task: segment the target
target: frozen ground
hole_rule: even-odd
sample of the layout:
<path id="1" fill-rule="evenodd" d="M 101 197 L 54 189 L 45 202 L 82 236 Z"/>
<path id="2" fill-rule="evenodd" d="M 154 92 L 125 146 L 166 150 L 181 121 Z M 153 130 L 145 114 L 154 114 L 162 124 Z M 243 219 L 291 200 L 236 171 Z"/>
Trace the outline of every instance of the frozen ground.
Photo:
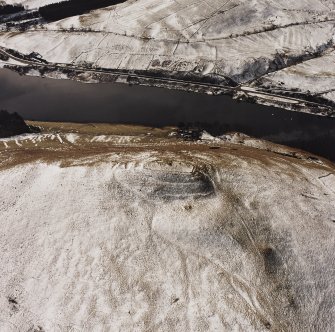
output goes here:
<path id="1" fill-rule="evenodd" d="M 7 4 L 22 4 L 25 8 L 30 9 L 34 9 L 43 6 L 53 3 L 59 2 L 61 1 L 55 0 L 3 0 L 1 1 Z"/>
<path id="2" fill-rule="evenodd" d="M 218 140 L 205 133 L 199 142 L 183 142 L 169 134 L 173 129 L 152 130 L 148 128 L 130 127 L 69 126 L 56 124 L 41 134 L 27 135 L 0 140 L 0 253 L 0 331 L 297 331 L 332 331 L 335 317 L 334 307 L 335 165 L 329 162 L 304 153 L 237 134 L 227 135 Z"/>
<path id="3" fill-rule="evenodd" d="M 335 4 L 330 0 L 301 0 L 297 1 L 283 0 L 276 1 L 264 0 L 202 0 L 198 1 L 186 0 L 175 1 L 171 0 L 129 0 L 122 4 L 94 11 L 87 14 L 29 28 L 26 32 L 12 31 L 0 33 L 0 47 L 13 49 L 25 54 L 37 52 L 50 64 L 65 64 L 80 68 L 108 69 L 129 71 L 140 70 L 150 73 L 159 71 L 162 77 L 180 78 L 183 73 L 191 73 L 197 76 L 198 83 L 205 77 L 223 88 L 239 87 L 222 91 L 231 93 L 237 98 L 248 98 L 255 102 L 280 106 L 284 108 L 326 115 L 334 115 L 335 97 L 333 87 L 335 83 L 334 76 Z M 75 75 L 70 77 L 89 81 L 103 81 L 104 77 L 97 72 L 87 71 L 85 78 Z M 43 2 L 23 2 L 31 6 Z M 174 82 L 174 88 L 180 88 L 181 83 Z M 157 81 L 149 83 L 156 86 L 162 83 Z M 29 66 L 24 60 L 20 65 Z M 40 75 L 48 75 L 45 70 Z M 206 91 L 211 92 L 210 86 Z"/>

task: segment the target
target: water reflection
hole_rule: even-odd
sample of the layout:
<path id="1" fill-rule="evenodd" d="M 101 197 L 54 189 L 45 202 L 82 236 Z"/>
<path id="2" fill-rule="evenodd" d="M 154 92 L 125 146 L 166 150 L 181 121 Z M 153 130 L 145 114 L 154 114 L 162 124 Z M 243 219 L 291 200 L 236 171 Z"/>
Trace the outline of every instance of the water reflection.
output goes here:
<path id="1" fill-rule="evenodd" d="M 22 77 L 8 70 L 0 70 L 0 108 L 18 112 L 26 119 L 45 121 L 100 122 L 125 123 L 139 124 L 151 126 L 177 125 L 181 122 L 203 123 L 206 128 L 214 134 L 221 134 L 227 131 L 240 131 L 250 135 L 306 150 L 326 157 L 335 161 L 335 118 L 324 118 L 262 106 L 236 102 L 225 96 L 215 97 L 170 90 L 135 86 L 131 87 L 121 84 L 85 84 L 72 81 L 65 81 L 27 77 Z"/>

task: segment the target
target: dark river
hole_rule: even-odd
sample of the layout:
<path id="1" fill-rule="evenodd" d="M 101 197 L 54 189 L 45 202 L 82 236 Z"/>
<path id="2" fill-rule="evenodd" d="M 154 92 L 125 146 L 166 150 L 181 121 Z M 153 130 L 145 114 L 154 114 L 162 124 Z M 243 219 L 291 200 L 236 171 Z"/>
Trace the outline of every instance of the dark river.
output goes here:
<path id="1" fill-rule="evenodd" d="M 55 80 L 30 77 L 22 77 L 8 70 L 0 70 L 0 109 L 5 109 L 11 112 L 17 112 L 26 119 L 44 121 L 99 122 L 140 124 L 140 125 L 155 126 L 177 125 L 181 123 L 201 123 L 204 128 L 216 135 L 222 134 L 228 131 L 239 131 L 252 136 L 265 139 L 306 150 L 335 161 L 335 118 L 325 118 L 268 107 L 244 103 L 238 103 L 229 97 L 223 96 L 216 97 L 163 89 L 134 86 L 130 87 L 122 84 L 86 84 L 64 80 Z"/>

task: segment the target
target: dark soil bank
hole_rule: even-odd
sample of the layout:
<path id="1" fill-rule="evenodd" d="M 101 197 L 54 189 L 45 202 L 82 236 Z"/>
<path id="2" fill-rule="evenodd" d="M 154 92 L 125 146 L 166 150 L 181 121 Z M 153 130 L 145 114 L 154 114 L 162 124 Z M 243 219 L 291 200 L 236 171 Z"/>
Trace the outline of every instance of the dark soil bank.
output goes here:
<path id="1" fill-rule="evenodd" d="M 31 131 L 30 127 L 26 125 L 26 124 L 22 118 L 16 113 L 11 114 L 6 111 L 2 110 L 0 110 L 0 136 L 1 138 L 8 137 L 25 133 L 30 133 Z"/>

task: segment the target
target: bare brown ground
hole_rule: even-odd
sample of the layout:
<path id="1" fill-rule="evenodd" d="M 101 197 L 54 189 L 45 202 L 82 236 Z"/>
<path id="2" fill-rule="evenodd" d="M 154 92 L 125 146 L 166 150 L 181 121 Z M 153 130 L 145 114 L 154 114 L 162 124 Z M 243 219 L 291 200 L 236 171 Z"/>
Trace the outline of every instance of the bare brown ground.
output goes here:
<path id="1" fill-rule="evenodd" d="M 97 124 L 91 123 L 87 124 L 52 122 L 38 122 L 28 121 L 29 125 L 41 127 L 41 135 L 45 134 L 64 135 L 70 133 L 79 135 L 78 140 L 73 144 L 67 141 L 61 142 L 56 139 L 45 138 L 37 144 L 29 140 L 20 141 L 20 146 L 15 143 L 15 138 L 7 142 L 7 147 L 0 142 L 0 170 L 22 164 L 39 161 L 48 163 L 58 162 L 64 167 L 71 166 L 75 161 L 77 165 L 80 160 L 92 159 L 92 163 L 103 162 L 106 157 L 111 154 L 117 154 L 130 155 L 135 153 L 150 152 L 157 153 L 162 160 L 169 164 L 176 156 L 192 161 L 192 155 L 204 154 L 210 156 L 224 167 L 226 157 L 243 159 L 247 161 L 261 163 L 269 166 L 273 163 L 287 163 L 322 169 L 334 169 L 334 165 L 329 161 L 302 151 L 267 142 L 258 147 L 244 145 L 243 141 L 238 144 L 224 141 L 186 141 L 169 135 L 177 129 L 172 127 L 157 128 L 129 125 Z M 124 143 L 112 142 L 102 142 L 91 140 L 100 135 L 111 136 L 121 136 L 133 137 L 137 141 Z"/>

